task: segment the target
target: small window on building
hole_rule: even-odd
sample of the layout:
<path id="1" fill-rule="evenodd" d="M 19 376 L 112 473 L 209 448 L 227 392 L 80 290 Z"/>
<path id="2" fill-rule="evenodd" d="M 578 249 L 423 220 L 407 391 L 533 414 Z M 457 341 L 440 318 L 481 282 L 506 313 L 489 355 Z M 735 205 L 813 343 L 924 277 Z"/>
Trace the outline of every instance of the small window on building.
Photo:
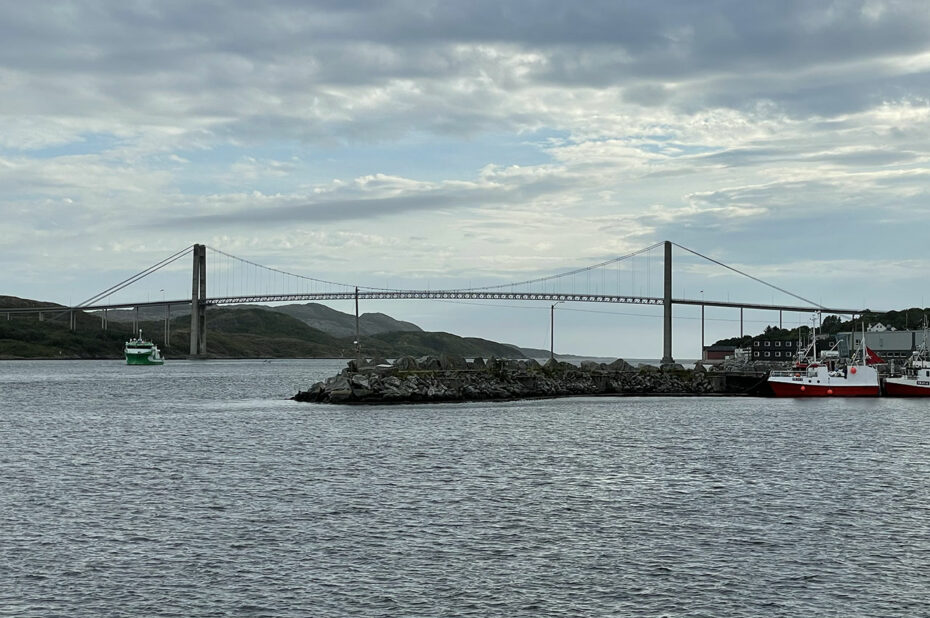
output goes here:
<path id="1" fill-rule="evenodd" d="M 769 357 L 771 356 L 771 352 L 770 351 L 766 351 L 765 353 L 765 357 Z"/>
<path id="2" fill-rule="evenodd" d="M 758 341 L 754 341 L 754 345 L 755 347 L 759 347 L 760 346 L 760 342 Z"/>
<path id="3" fill-rule="evenodd" d="M 776 341 L 775 344 L 776 347 L 781 347 L 782 342 L 780 341 Z"/>
<path id="4" fill-rule="evenodd" d="M 781 351 L 776 351 L 775 353 L 775 357 L 781 357 Z"/>

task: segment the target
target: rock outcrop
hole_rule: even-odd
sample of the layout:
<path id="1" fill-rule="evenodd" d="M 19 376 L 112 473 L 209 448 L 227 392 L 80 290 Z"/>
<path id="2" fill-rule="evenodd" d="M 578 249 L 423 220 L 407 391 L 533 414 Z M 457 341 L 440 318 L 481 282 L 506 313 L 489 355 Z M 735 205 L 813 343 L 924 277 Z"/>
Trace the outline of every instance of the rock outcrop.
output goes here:
<path id="1" fill-rule="evenodd" d="M 551 359 L 543 365 L 534 360 L 504 360 L 493 358 L 468 361 L 462 358 L 441 356 L 415 359 L 408 357 L 398 358 L 393 364 L 351 361 L 341 373 L 298 393 L 293 399 L 300 401 L 348 404 L 501 400 L 527 398 L 609 394 L 628 395 L 665 394 L 697 395 L 721 393 L 725 390 L 726 380 L 717 379 L 702 366 L 693 370 L 677 369 L 661 369 L 649 364 L 634 368 L 621 359 L 609 364 L 585 362 L 579 366 Z"/>

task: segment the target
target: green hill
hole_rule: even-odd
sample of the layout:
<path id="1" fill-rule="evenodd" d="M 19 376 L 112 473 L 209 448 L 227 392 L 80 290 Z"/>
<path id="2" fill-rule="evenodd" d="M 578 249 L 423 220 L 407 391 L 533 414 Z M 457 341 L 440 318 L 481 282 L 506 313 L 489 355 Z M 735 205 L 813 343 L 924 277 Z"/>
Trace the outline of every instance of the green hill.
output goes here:
<path id="1" fill-rule="evenodd" d="M 308 325 L 300 319 L 272 309 L 252 306 L 244 308 L 209 308 L 207 312 L 207 356 L 219 358 L 312 358 L 355 357 L 354 336 L 338 337 Z M 36 314 L 11 314 L 11 320 L 0 312 L 0 359 L 53 358 L 122 358 L 124 342 L 131 336 L 131 326 L 126 323 L 109 322 L 107 330 L 102 330 L 100 316 L 77 312 L 76 317 L 77 330 L 70 332 L 67 312 L 54 312 L 54 305 L 10 297 L 0 297 L 0 307 L 48 306 L 50 310 L 41 322 Z M 464 338 L 451 334 L 409 330 L 396 332 L 383 332 L 361 338 L 362 355 L 386 357 L 436 355 L 442 353 L 467 356 L 523 358 L 523 354 L 517 347 L 477 338 Z M 170 346 L 164 340 L 165 325 L 163 320 L 142 321 L 140 325 L 147 338 L 154 340 L 167 359 L 187 356 L 189 350 L 190 316 L 179 316 L 170 321 Z"/>
<path id="2" fill-rule="evenodd" d="M 336 337 L 308 325 L 296 318 L 272 310 L 254 307 L 247 309 L 210 308 L 207 314 L 207 349 L 210 356 L 231 357 L 354 357 L 354 336 Z M 362 355 L 386 357 L 436 355 L 442 353 L 468 356 L 523 358 L 523 354 L 517 347 L 476 338 L 464 338 L 448 333 L 434 333 L 419 331 L 400 331 L 361 337 Z M 176 337 L 188 337 L 189 325 L 177 325 Z"/>
<path id="3" fill-rule="evenodd" d="M 311 327 L 290 316 L 260 308 L 253 307 L 245 309 L 211 308 L 207 313 L 207 350 L 209 356 L 233 358 L 250 357 L 270 358 L 275 357 L 342 357 L 345 345 L 333 336 Z M 176 335 L 187 349 L 189 338 L 189 319 L 180 317 Z M 176 340 L 173 334 L 172 343 Z"/>
<path id="4" fill-rule="evenodd" d="M 76 331 L 70 331 L 68 313 L 51 311 L 43 315 L 43 321 L 39 320 L 38 314 L 22 315 L 11 314 L 8 320 L 6 315 L 0 314 L 0 359 L 33 358 L 106 358 L 121 356 L 124 342 L 130 335 L 130 328 L 118 326 L 105 331 L 101 329 L 99 319 L 82 313 L 76 315 Z M 48 304 L 3 304 L 4 307 L 53 306 Z"/>

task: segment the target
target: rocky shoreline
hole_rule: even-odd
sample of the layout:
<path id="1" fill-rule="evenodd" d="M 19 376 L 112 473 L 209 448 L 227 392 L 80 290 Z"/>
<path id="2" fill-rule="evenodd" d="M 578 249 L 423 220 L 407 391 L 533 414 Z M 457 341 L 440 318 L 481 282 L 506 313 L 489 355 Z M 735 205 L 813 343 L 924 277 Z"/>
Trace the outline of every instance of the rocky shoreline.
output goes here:
<path id="1" fill-rule="evenodd" d="M 402 357 L 391 363 L 383 359 L 369 359 L 358 363 L 353 359 L 343 371 L 296 394 L 292 399 L 304 402 L 343 404 L 373 404 L 505 400 L 588 395 L 663 395 L 696 396 L 750 394 L 763 394 L 766 373 L 755 371 L 727 372 L 709 370 L 698 362 L 692 370 L 677 364 L 660 368 L 649 365 L 632 366 L 621 358 L 609 364 L 586 361 L 579 365 L 553 360 L 541 364 L 534 360 L 475 359 L 468 361 L 460 357 L 442 355 L 422 358 Z"/>

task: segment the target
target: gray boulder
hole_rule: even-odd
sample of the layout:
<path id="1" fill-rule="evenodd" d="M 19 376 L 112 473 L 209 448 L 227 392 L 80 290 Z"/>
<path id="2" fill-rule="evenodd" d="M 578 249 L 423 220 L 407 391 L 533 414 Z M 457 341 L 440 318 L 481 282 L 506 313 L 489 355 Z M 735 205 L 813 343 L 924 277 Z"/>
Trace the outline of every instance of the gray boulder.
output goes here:
<path id="1" fill-rule="evenodd" d="M 612 371 L 633 371 L 634 367 L 623 359 L 619 358 L 607 365 L 607 368 Z"/>
<path id="2" fill-rule="evenodd" d="M 442 369 L 441 368 L 440 360 L 435 357 L 431 356 L 424 356 L 416 360 L 421 370 L 431 370 L 433 371 Z"/>
<path id="3" fill-rule="evenodd" d="M 408 371 L 415 370 L 419 369 L 419 365 L 415 359 L 409 356 L 404 356 L 395 360 L 394 367 L 399 370 Z"/>
<path id="4" fill-rule="evenodd" d="M 563 364 L 551 357 L 543 366 L 544 370 L 551 375 L 555 373 L 562 373 L 565 369 Z"/>
<path id="5" fill-rule="evenodd" d="M 357 374 L 352 376 L 350 380 L 350 386 L 354 389 L 371 389 L 371 384 L 369 378 L 365 375 L 361 374 Z"/>
<path id="6" fill-rule="evenodd" d="M 349 378 L 346 376 L 341 374 L 328 379 L 324 385 L 324 389 L 327 391 L 342 390 L 350 389 L 350 385 Z"/>
<path id="7" fill-rule="evenodd" d="M 338 389 L 329 391 L 328 396 L 328 400 L 332 403 L 342 403 L 350 401 L 353 397 L 353 393 L 351 389 Z"/>
<path id="8" fill-rule="evenodd" d="M 467 364 L 464 357 L 454 355 L 448 355 L 444 353 L 439 356 L 439 363 L 442 370 L 458 370 L 467 368 Z"/>

